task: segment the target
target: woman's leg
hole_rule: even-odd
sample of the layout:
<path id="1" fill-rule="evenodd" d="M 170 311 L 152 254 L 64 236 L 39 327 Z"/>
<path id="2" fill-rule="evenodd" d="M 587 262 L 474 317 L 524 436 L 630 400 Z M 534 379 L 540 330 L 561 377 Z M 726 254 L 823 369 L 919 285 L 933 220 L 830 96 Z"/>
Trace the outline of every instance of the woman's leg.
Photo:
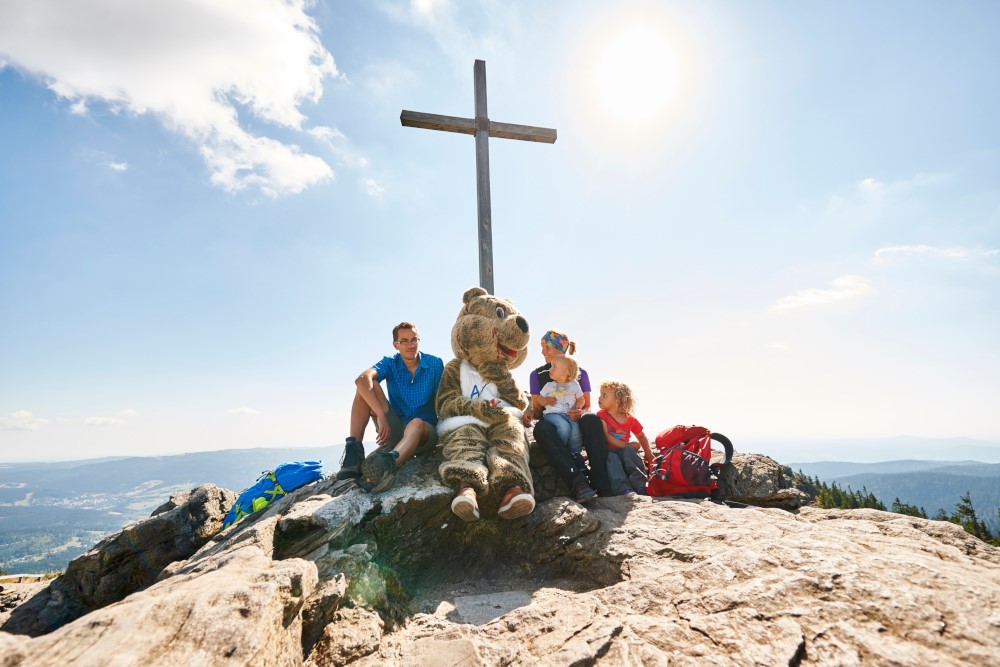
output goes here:
<path id="1" fill-rule="evenodd" d="M 584 447 L 587 453 L 591 485 L 601 496 L 609 496 L 614 494 L 608 475 L 608 467 L 607 462 L 608 456 L 601 419 L 591 412 L 583 415 L 578 422 L 580 429 Z"/>
<path id="2" fill-rule="evenodd" d="M 555 426 L 551 422 L 541 419 L 536 422 L 533 433 L 535 440 L 556 472 L 572 491 L 579 482 L 586 482 L 583 471 L 578 469 L 571 457 L 567 446 L 560 440 Z"/>

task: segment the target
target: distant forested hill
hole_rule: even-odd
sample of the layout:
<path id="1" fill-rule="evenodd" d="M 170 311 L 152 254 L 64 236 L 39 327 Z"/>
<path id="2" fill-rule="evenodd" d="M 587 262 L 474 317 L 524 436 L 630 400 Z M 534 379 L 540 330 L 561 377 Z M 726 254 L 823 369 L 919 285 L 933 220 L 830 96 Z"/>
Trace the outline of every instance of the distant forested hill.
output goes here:
<path id="1" fill-rule="evenodd" d="M 826 462 L 790 464 L 791 468 L 828 482 L 835 481 L 841 486 L 859 490 L 865 487 L 889 508 L 897 497 L 902 502 L 920 507 L 932 518 L 940 508 L 951 514 L 961 495 L 968 491 L 978 516 L 995 535 L 1000 529 L 1000 520 L 997 516 L 997 510 L 1000 506 L 1000 464 L 975 462 L 919 461 L 906 460 L 875 463 L 858 463 Z"/>
<path id="2" fill-rule="evenodd" d="M 239 492 L 253 484 L 262 471 L 269 470 L 286 461 L 322 459 L 327 472 L 338 470 L 343 444 L 328 447 L 303 449 L 252 449 L 194 453 L 173 456 L 116 458 L 56 463 L 0 463 L 0 570 L 10 573 L 61 571 L 71 559 L 87 550 L 106 534 L 117 531 L 130 521 L 147 516 L 173 493 L 189 489 L 201 483 L 210 483 Z"/>

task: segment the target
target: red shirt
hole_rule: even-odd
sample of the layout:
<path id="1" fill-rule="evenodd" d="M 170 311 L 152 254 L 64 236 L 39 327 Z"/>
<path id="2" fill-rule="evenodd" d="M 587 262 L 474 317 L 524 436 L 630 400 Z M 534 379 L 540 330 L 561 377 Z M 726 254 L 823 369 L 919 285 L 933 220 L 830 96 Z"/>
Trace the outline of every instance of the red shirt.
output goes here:
<path id="1" fill-rule="evenodd" d="M 617 439 L 621 440 L 623 444 L 627 444 L 631 439 L 632 433 L 643 433 L 643 426 L 632 415 L 628 415 L 625 423 L 621 424 L 605 410 L 599 410 L 596 414 L 604 421 L 608 428 L 609 433 Z M 614 449 L 609 446 L 608 449 Z"/>

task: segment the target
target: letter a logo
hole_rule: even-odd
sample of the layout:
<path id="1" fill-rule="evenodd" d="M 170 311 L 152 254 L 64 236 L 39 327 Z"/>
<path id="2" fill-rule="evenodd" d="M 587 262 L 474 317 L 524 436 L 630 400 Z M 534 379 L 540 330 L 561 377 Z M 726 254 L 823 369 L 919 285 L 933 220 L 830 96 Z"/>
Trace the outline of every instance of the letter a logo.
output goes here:
<path id="1" fill-rule="evenodd" d="M 480 388 L 479 390 L 478 385 L 474 384 L 472 390 L 470 394 L 470 399 L 472 400 L 476 400 L 480 395 Z"/>

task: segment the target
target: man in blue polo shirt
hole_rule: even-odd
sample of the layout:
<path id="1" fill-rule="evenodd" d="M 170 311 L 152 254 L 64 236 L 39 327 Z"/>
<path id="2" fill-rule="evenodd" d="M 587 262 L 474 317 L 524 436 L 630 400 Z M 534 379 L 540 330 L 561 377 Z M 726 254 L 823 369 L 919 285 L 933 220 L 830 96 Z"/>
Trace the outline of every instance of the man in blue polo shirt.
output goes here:
<path id="1" fill-rule="evenodd" d="M 359 485 L 366 490 L 377 492 L 390 488 L 394 481 L 397 468 L 413 455 L 432 452 L 437 443 L 435 400 L 443 372 L 442 358 L 418 352 L 419 336 L 417 328 L 409 322 L 402 322 L 393 328 L 393 346 L 398 352 L 392 357 L 386 357 L 359 375 L 355 382 L 357 389 L 351 412 L 350 431 L 337 479 L 360 478 Z M 366 458 L 362 442 L 369 418 L 375 423 L 377 449 Z M 388 399 L 379 385 L 383 380 L 386 385 Z"/>

